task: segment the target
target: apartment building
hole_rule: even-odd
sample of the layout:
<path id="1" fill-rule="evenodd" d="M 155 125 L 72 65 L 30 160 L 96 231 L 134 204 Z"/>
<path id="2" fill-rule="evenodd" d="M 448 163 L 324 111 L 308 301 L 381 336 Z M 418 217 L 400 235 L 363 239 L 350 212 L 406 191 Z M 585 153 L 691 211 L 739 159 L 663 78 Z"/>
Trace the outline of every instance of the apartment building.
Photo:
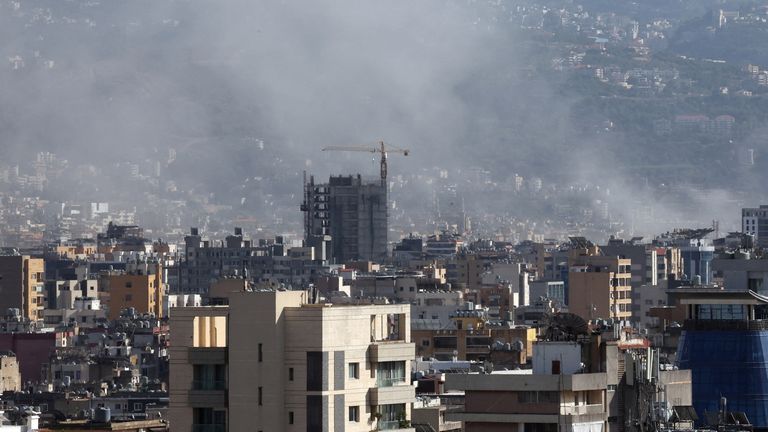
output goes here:
<path id="1" fill-rule="evenodd" d="M 115 321 L 124 309 L 133 308 L 139 313 L 151 313 L 158 317 L 163 317 L 163 305 L 164 287 L 162 267 L 157 263 L 131 263 L 126 271 L 107 275 L 109 298 L 108 318 Z"/>
<path id="2" fill-rule="evenodd" d="M 629 320 L 632 314 L 631 260 L 617 257 L 602 255 L 600 249 L 596 246 L 592 246 L 582 249 L 573 249 L 569 258 L 568 288 L 569 292 L 569 310 L 587 320 L 593 320 L 599 318 L 612 318 L 622 320 Z"/>
<path id="3" fill-rule="evenodd" d="M 218 306 L 174 309 L 171 314 L 171 330 L 175 337 L 171 350 L 170 419 L 174 431 L 241 431 L 337 431 L 410 430 L 411 405 L 415 398 L 415 389 L 410 383 L 410 361 L 414 358 L 415 348 L 410 341 L 410 305 L 354 305 L 308 304 L 308 293 L 301 291 L 263 291 L 230 293 L 228 306 Z"/>
<path id="4" fill-rule="evenodd" d="M 584 430 L 599 431 L 607 430 L 608 406 L 606 398 L 607 376 L 606 372 L 580 373 L 582 354 L 580 345 L 572 342 L 548 342 L 536 345 L 532 373 L 506 374 L 447 374 L 445 388 L 465 391 L 465 406 L 462 412 L 447 413 L 446 419 L 463 421 L 465 432 L 517 431 L 522 432 L 547 432 Z"/>
<path id="5" fill-rule="evenodd" d="M 45 307 L 44 278 L 44 260 L 26 255 L 22 255 L 12 250 L 0 256 L 0 310 L 5 311 L 10 308 L 18 309 L 22 317 L 31 320 L 43 320 L 43 311 Z"/>

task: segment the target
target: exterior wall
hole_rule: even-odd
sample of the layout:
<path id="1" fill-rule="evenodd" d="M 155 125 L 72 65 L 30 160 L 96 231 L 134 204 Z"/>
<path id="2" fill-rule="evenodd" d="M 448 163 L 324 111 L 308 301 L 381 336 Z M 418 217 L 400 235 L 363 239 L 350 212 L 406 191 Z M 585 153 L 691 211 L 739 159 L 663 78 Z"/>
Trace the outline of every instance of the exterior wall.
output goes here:
<path id="1" fill-rule="evenodd" d="M 305 221 L 305 237 L 309 245 L 321 248 L 327 236 L 330 235 L 329 259 L 339 263 L 355 260 L 382 262 L 388 256 L 388 231 L 387 186 L 377 182 L 365 182 L 358 176 L 331 177 L 328 183 L 318 184 L 309 183 L 305 185 L 307 203 L 301 208 L 306 212 Z"/>
<path id="2" fill-rule="evenodd" d="M 692 395 L 692 374 L 690 370 L 674 370 L 670 371 L 659 371 L 659 382 L 666 387 L 666 398 L 672 406 L 690 406 L 693 404 Z"/>
<path id="3" fill-rule="evenodd" d="M 583 272 L 570 272 L 568 288 L 569 290 L 569 311 L 587 320 L 593 320 L 599 318 L 610 318 L 610 297 L 609 299 L 611 274 L 609 273 Z"/>
<path id="4" fill-rule="evenodd" d="M 559 374 L 552 370 L 554 362 L 559 362 L 560 366 L 560 373 L 565 374 L 571 374 L 578 373 L 581 368 L 581 353 L 582 349 L 581 345 L 575 342 L 548 342 L 544 343 L 533 343 L 533 374 Z"/>
<path id="5" fill-rule="evenodd" d="M 465 408 L 463 412 L 449 413 L 447 419 L 465 421 L 465 430 L 485 431 L 490 430 L 521 430 L 526 423 L 547 424 L 553 430 L 574 430 L 576 425 L 587 423 L 594 424 L 598 430 L 605 430 L 607 415 L 605 399 L 606 373 L 594 373 L 596 374 L 554 375 L 493 374 L 489 375 L 469 374 L 450 374 L 446 376 L 446 389 L 465 391 Z M 530 400 L 534 396 L 543 398 L 537 401 Z M 497 426 L 504 425 L 503 429 Z"/>
<path id="6" fill-rule="evenodd" d="M 286 430 L 288 406 L 286 402 L 286 387 L 288 379 L 288 365 L 285 356 L 287 346 L 285 308 L 299 306 L 306 297 L 305 292 L 234 293 L 230 298 L 230 326 L 229 375 L 238 379 L 230 381 L 229 393 L 230 409 L 230 430 L 247 430 L 280 431 Z M 306 382 L 306 375 L 300 371 L 294 371 L 294 382 L 298 385 Z M 262 389 L 262 405 L 259 404 L 258 388 Z M 262 356 L 259 361 L 259 344 L 261 344 Z"/>
<path id="7" fill-rule="evenodd" d="M 744 291 L 749 289 L 764 295 L 768 294 L 768 260 L 764 259 L 715 259 L 712 263 L 712 267 L 715 273 L 722 273 L 724 289 L 733 290 Z"/>
<path id="8" fill-rule="evenodd" d="M 42 314 L 45 304 L 43 288 L 44 276 L 44 260 L 20 255 L 12 255 L 10 256 L 0 256 L 0 274 L 2 278 L 0 282 L 0 311 L 4 311 L 9 308 L 15 308 L 19 309 L 23 317 L 33 320 L 42 319 Z"/>
<path id="9" fill-rule="evenodd" d="M 569 304 L 569 311 L 576 314 L 589 321 L 598 318 L 607 318 L 630 319 L 632 312 L 631 304 L 632 300 L 631 274 L 628 270 L 631 266 L 631 260 L 600 256 L 572 256 L 569 262 L 571 267 L 568 276 Z M 578 269 L 586 269 L 586 271 L 574 271 Z"/>
<path id="10" fill-rule="evenodd" d="M 170 320 L 170 326 L 173 337 L 173 344 L 169 347 L 170 361 L 169 394 L 170 398 L 169 411 L 169 419 L 174 431 L 188 432 L 193 430 L 195 408 L 210 408 L 226 411 L 225 389 L 198 390 L 194 389 L 194 365 L 207 365 L 226 364 L 226 324 L 228 313 L 228 307 L 174 308 Z"/>
<path id="11" fill-rule="evenodd" d="M 16 358 L 19 363 L 19 368 L 22 382 L 33 381 L 37 381 L 41 379 L 42 375 L 42 366 L 46 362 L 57 345 L 57 333 L 33 333 L 29 334 L 17 333 L 8 333 L 6 334 L 0 334 L 0 350 L 11 351 L 16 354 Z"/>
<path id="12" fill-rule="evenodd" d="M 121 274 L 109 276 L 109 307 L 108 316 L 110 320 L 117 319 L 123 309 L 134 307 L 138 313 L 152 313 L 159 317 L 163 317 L 163 308 L 162 304 L 163 292 L 162 272 L 159 271 L 154 274 Z"/>
<path id="13" fill-rule="evenodd" d="M 171 348 L 171 417 L 174 430 L 189 431 L 193 429 L 194 408 L 211 408 L 227 411 L 229 430 L 280 431 L 307 431 L 309 400 L 318 397 L 323 431 L 371 431 L 376 422 L 373 411 L 386 404 L 403 404 L 408 419 L 415 391 L 410 382 L 410 362 L 414 355 L 414 346 L 409 342 L 410 326 L 409 305 L 334 306 L 328 305 L 305 305 L 307 293 L 300 291 L 233 292 L 227 307 L 176 308 L 172 310 L 171 325 L 175 343 Z M 190 391 L 195 365 L 205 359 L 226 364 L 228 377 L 226 390 L 215 392 Z M 402 382 L 380 381 L 377 370 L 380 362 L 402 361 Z M 348 421 L 349 407 L 359 407 L 359 422 Z M 352 376 L 350 364 L 357 364 L 357 377 Z M 310 355 L 318 367 L 310 373 Z M 226 327 L 219 322 L 226 315 Z M 316 376 L 320 377 L 318 382 L 309 379 Z"/>
<path id="14" fill-rule="evenodd" d="M 20 391 L 22 387 L 21 377 L 19 369 L 19 364 L 15 356 L 3 355 L 0 359 L 0 392 L 11 391 Z"/>
<path id="15" fill-rule="evenodd" d="M 491 352 L 489 346 L 496 341 L 512 344 L 519 341 L 523 343 L 523 351 L 518 352 L 517 364 L 525 364 L 532 354 L 532 347 L 536 338 L 536 329 L 520 326 L 513 328 L 497 328 L 491 327 L 475 330 L 412 330 L 411 335 L 416 347 L 416 355 L 425 358 L 435 358 L 439 360 L 451 360 L 456 350 L 457 360 L 490 360 Z M 467 337 L 478 338 L 486 337 L 488 343 L 482 346 L 472 346 L 467 343 Z"/>
<path id="16" fill-rule="evenodd" d="M 645 285 L 633 290 L 632 308 L 633 314 L 632 320 L 639 324 L 640 329 L 652 328 L 658 326 L 659 322 L 659 318 L 648 316 L 651 308 L 667 305 L 668 296 L 667 291 L 668 281 L 664 280 L 657 285 Z"/>

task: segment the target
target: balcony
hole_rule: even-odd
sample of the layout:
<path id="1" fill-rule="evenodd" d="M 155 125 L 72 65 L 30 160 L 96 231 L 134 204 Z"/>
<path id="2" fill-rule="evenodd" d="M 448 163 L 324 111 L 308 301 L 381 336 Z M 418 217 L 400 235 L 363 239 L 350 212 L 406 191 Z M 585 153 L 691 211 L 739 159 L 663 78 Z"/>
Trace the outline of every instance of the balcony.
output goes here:
<path id="1" fill-rule="evenodd" d="M 387 430 L 385 431 L 402 432 L 408 432 L 415 431 L 415 429 L 410 427 L 401 427 L 399 421 L 381 421 L 381 419 L 378 423 L 378 430 L 382 431 Z"/>
<path id="2" fill-rule="evenodd" d="M 569 415 L 573 416 L 578 415 L 598 415 L 605 414 L 605 407 L 601 404 L 593 404 L 589 405 L 569 406 L 564 406 L 560 412 L 564 415 Z"/>
<path id="3" fill-rule="evenodd" d="M 369 389 L 368 396 L 368 404 L 372 406 L 411 403 L 415 398 L 415 388 L 407 383 L 402 382 L 401 385 L 396 385 L 388 387 L 378 387 Z"/>
<path id="4" fill-rule="evenodd" d="M 226 432 L 226 425 L 218 424 L 193 424 L 192 429 L 193 432 Z"/>
<path id="5" fill-rule="evenodd" d="M 227 364 L 227 348 L 223 347 L 207 347 L 203 348 L 188 348 L 188 359 L 189 363 L 198 364 Z"/>
<path id="6" fill-rule="evenodd" d="M 211 391 L 224 390 L 227 388 L 226 381 L 222 380 L 194 380 L 192 384 L 192 390 Z"/>
<path id="7" fill-rule="evenodd" d="M 399 361 L 410 360 L 415 357 L 415 344 L 402 341 L 381 341 L 370 344 L 368 351 L 369 360 L 374 363 L 390 361 Z"/>

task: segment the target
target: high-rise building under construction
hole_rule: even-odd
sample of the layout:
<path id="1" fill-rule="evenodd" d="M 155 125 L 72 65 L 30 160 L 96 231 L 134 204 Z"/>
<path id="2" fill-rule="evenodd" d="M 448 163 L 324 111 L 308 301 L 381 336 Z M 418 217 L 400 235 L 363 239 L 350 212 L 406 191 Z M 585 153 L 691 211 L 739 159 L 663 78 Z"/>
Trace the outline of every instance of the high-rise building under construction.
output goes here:
<path id="1" fill-rule="evenodd" d="M 362 179 L 360 175 L 350 176 L 331 176 L 328 183 L 316 184 L 312 175 L 304 186 L 304 201 L 301 207 L 304 215 L 306 245 L 315 247 L 316 253 L 331 262 L 340 263 L 356 260 L 382 262 L 387 256 L 388 215 L 387 210 L 387 188 L 385 183 L 377 180 L 367 181 Z"/>

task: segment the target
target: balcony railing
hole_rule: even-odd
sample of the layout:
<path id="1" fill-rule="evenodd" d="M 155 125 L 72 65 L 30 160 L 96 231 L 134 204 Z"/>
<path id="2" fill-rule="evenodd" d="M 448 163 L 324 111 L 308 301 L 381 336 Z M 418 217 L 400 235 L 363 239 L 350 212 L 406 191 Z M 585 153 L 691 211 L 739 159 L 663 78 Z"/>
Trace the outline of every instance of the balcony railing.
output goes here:
<path id="1" fill-rule="evenodd" d="M 405 377 L 403 375 L 402 377 L 384 378 L 377 378 L 377 387 L 389 387 L 401 385 L 406 385 Z"/>
<path id="2" fill-rule="evenodd" d="M 192 389 L 195 390 L 207 391 L 211 391 L 226 390 L 226 381 L 222 380 L 194 380 L 192 384 Z"/>
<path id="3" fill-rule="evenodd" d="M 398 421 L 384 421 L 380 420 L 378 423 L 378 429 L 381 430 L 394 430 L 401 429 L 400 422 Z"/>
<path id="4" fill-rule="evenodd" d="M 570 406 L 563 407 L 561 411 L 563 415 L 585 415 L 600 414 L 604 413 L 604 408 L 602 404 L 592 404 L 588 405 Z"/>
<path id="5" fill-rule="evenodd" d="M 226 425 L 220 424 L 193 424 L 192 429 L 193 432 L 226 432 Z"/>

